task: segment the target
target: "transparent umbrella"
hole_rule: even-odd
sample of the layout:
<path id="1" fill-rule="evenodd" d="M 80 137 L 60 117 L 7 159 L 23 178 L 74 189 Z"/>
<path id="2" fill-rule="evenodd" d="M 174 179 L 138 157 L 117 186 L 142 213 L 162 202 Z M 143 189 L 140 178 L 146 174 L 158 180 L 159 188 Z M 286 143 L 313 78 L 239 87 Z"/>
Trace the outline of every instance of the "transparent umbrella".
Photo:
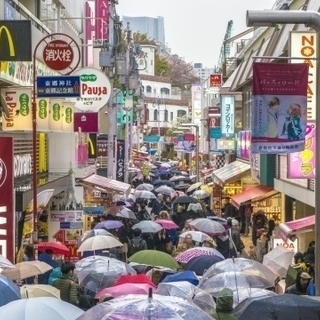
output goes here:
<path id="1" fill-rule="evenodd" d="M 193 192 L 192 195 L 192 196 L 197 198 L 198 199 L 204 199 L 210 197 L 210 193 L 209 195 L 205 190 L 197 190 Z"/>
<path id="2" fill-rule="evenodd" d="M 127 208 L 123 208 L 123 209 L 119 211 L 116 215 L 118 217 L 126 219 L 137 220 L 137 218 L 132 210 L 131 210 Z"/>
<path id="3" fill-rule="evenodd" d="M 152 192 L 148 191 L 141 191 L 137 190 L 139 191 L 135 191 L 134 196 L 135 198 L 150 199 L 156 199 L 156 197 Z"/>
<path id="4" fill-rule="evenodd" d="M 0 268 L 14 268 L 14 265 L 6 258 L 2 255 L 0 253 Z"/>
<path id="5" fill-rule="evenodd" d="M 187 281 L 177 281 L 179 282 L 174 282 L 160 283 L 154 293 L 166 296 L 174 296 L 184 298 L 194 303 L 202 310 L 208 313 L 214 312 L 215 307 L 215 303 L 211 295 L 207 292 L 200 289 L 196 286 Z"/>
<path id="6" fill-rule="evenodd" d="M 154 190 L 154 186 L 152 184 L 144 183 L 136 187 L 136 190 L 141 191 L 150 191 Z"/>
<path id="7" fill-rule="evenodd" d="M 155 233 L 163 229 L 163 227 L 159 224 L 153 221 L 149 221 L 145 220 L 146 221 L 142 221 L 136 224 L 132 227 L 133 231 L 135 229 L 139 229 L 143 232 L 141 233 Z"/>
<path id="8" fill-rule="evenodd" d="M 233 307 L 235 307 L 240 303 L 246 299 L 248 298 L 257 299 L 261 298 L 274 296 L 277 295 L 275 292 L 269 290 L 256 288 L 241 288 L 237 291 L 234 291 L 233 302 Z"/>
<path id="9" fill-rule="evenodd" d="M 273 286 L 275 277 L 274 273 L 257 261 L 241 258 L 230 258 L 219 262 L 218 262 L 208 269 L 204 274 L 199 285 L 200 288 L 207 291 L 214 296 L 217 296 L 222 288 L 228 288 L 237 293 L 238 298 L 239 296 L 239 288 L 254 288 L 265 289 Z"/>
<path id="10" fill-rule="evenodd" d="M 86 312 L 78 320 L 139 320 L 176 320 L 180 319 L 189 320 L 199 319 L 204 320 L 212 320 L 212 317 L 203 311 L 194 304 L 192 304 L 187 300 L 177 297 L 172 297 L 174 296 L 167 297 L 160 295 L 156 295 L 152 296 L 148 295 L 130 295 L 119 297 L 105 303 L 99 304 Z"/>
<path id="11" fill-rule="evenodd" d="M 189 223 L 191 227 L 198 231 L 201 231 L 211 236 L 215 236 L 222 235 L 226 233 L 226 231 L 222 224 L 216 221 L 205 218 L 199 218 L 194 220 Z"/>
<path id="12" fill-rule="evenodd" d="M 77 243 L 77 247 L 81 247 L 80 246 L 83 242 L 89 238 L 93 237 L 98 235 L 113 236 L 112 233 L 111 233 L 104 229 L 91 229 L 93 230 L 86 231 L 83 235 L 78 241 Z"/>
<path id="13" fill-rule="evenodd" d="M 170 196 L 174 196 L 175 194 L 175 190 L 172 188 L 168 186 L 162 185 L 164 186 L 161 186 L 155 189 L 155 192 L 165 195 Z"/>

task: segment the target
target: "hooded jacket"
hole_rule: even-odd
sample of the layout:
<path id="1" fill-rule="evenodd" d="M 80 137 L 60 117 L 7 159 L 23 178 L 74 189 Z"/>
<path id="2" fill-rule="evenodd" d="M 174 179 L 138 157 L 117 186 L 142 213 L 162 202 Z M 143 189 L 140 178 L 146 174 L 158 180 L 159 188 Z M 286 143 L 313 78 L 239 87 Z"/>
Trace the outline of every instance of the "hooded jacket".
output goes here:
<path id="1" fill-rule="evenodd" d="M 211 315 L 215 318 L 213 319 L 222 320 L 234 320 L 236 319 L 233 315 L 229 314 L 232 312 L 233 308 L 233 292 L 232 290 L 227 288 L 223 288 L 220 292 L 216 302 L 216 311 Z"/>

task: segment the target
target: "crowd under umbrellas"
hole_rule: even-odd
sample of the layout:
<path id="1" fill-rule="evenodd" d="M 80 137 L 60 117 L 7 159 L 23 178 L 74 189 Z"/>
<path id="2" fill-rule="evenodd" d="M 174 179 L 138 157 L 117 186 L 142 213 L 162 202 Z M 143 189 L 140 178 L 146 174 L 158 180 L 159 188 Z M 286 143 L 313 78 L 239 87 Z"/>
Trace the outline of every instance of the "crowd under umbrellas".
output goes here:
<path id="1" fill-rule="evenodd" d="M 209 210 L 204 213 L 210 195 L 203 182 L 197 182 L 185 172 L 180 171 L 174 162 L 166 163 L 157 162 L 145 180 L 135 179 L 135 189 L 131 195 L 126 198 L 117 198 L 112 206 L 105 211 L 105 215 L 89 230 L 84 233 L 77 243 L 77 249 L 82 258 L 75 264 L 72 276 L 79 289 L 79 303 L 74 305 L 62 299 L 61 292 L 53 284 L 26 284 L 24 280 L 50 273 L 50 278 L 56 269 L 44 261 L 24 261 L 14 265 L 0 254 L 0 318 L 16 319 L 93 320 L 107 319 L 114 320 L 155 319 L 221 319 L 217 313 L 219 301 L 222 292 L 229 292 L 232 312 L 229 319 L 270 319 L 290 317 L 291 320 L 300 319 L 319 319 L 320 302 L 309 298 L 275 293 L 275 279 L 284 276 L 293 257 L 293 253 L 281 247 L 276 248 L 264 257 L 263 263 L 247 258 L 226 256 L 218 244 L 229 242 L 229 224 L 225 219 L 216 216 Z M 49 249 L 56 254 L 62 254 L 69 249 L 57 242 L 40 244 L 43 251 Z M 145 242 L 143 249 L 131 251 L 134 238 Z M 156 239 L 163 243 L 161 247 L 147 241 Z M 160 210 L 156 211 L 155 201 L 163 204 Z"/>

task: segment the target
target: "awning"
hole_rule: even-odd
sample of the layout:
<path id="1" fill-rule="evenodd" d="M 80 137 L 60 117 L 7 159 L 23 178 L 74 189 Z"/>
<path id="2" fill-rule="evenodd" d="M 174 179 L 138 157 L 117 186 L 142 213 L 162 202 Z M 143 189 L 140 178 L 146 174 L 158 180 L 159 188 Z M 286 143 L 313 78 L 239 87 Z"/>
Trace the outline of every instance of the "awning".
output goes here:
<path id="1" fill-rule="evenodd" d="M 285 241 L 292 236 L 301 233 L 310 232 L 308 231 L 313 231 L 315 223 L 315 215 L 311 215 L 313 216 L 310 216 L 299 219 L 284 223 L 281 223 L 278 227 L 276 231 L 277 235 L 283 239 Z"/>
<path id="2" fill-rule="evenodd" d="M 131 186 L 130 184 L 125 183 L 115 180 L 104 177 L 94 174 L 86 178 L 79 180 L 79 184 L 83 185 L 84 186 L 95 188 L 99 188 L 104 190 L 108 193 L 115 194 L 123 194 L 128 195 L 130 194 Z"/>
<path id="3" fill-rule="evenodd" d="M 275 190 L 271 187 L 270 187 L 259 185 L 260 186 L 253 187 L 231 197 L 231 202 L 235 207 L 239 208 L 241 204 L 251 200 L 259 200 L 256 198 L 260 198 L 258 199 L 269 197 L 279 192 Z"/>
<path id="4" fill-rule="evenodd" d="M 212 174 L 213 181 L 221 186 L 222 186 L 226 183 L 237 180 L 239 178 L 243 175 L 247 174 L 250 170 L 250 164 L 240 161 L 237 160 L 219 169 L 214 171 Z"/>

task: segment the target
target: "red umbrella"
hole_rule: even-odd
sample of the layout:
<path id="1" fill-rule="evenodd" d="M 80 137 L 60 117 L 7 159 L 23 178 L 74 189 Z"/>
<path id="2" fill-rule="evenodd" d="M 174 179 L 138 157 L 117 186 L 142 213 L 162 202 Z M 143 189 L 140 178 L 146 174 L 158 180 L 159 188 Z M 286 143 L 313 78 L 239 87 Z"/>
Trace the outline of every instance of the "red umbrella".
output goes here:
<path id="1" fill-rule="evenodd" d="M 133 294 L 146 294 L 148 293 L 150 288 L 155 289 L 156 287 L 155 285 L 151 285 L 146 283 L 125 283 L 127 284 L 123 284 L 103 289 L 103 290 L 98 293 L 97 294 L 95 298 L 98 299 L 102 296 L 106 294 L 109 294 L 113 296 L 113 297 L 117 297 L 122 295 Z"/>
<path id="2" fill-rule="evenodd" d="M 164 229 L 168 230 L 175 229 L 179 229 L 179 225 L 178 227 L 172 220 L 162 219 L 156 219 L 155 222 L 161 225 Z"/>
<path id="3" fill-rule="evenodd" d="M 115 286 L 128 283 L 143 283 L 148 284 L 154 286 L 153 282 L 144 274 L 138 274 L 136 275 L 123 275 L 115 282 L 113 286 Z"/>
<path id="4" fill-rule="evenodd" d="M 38 246 L 38 250 L 43 252 L 48 249 L 50 249 L 55 253 L 53 254 L 69 255 L 70 251 L 69 250 L 66 246 L 59 242 L 40 242 Z"/>

